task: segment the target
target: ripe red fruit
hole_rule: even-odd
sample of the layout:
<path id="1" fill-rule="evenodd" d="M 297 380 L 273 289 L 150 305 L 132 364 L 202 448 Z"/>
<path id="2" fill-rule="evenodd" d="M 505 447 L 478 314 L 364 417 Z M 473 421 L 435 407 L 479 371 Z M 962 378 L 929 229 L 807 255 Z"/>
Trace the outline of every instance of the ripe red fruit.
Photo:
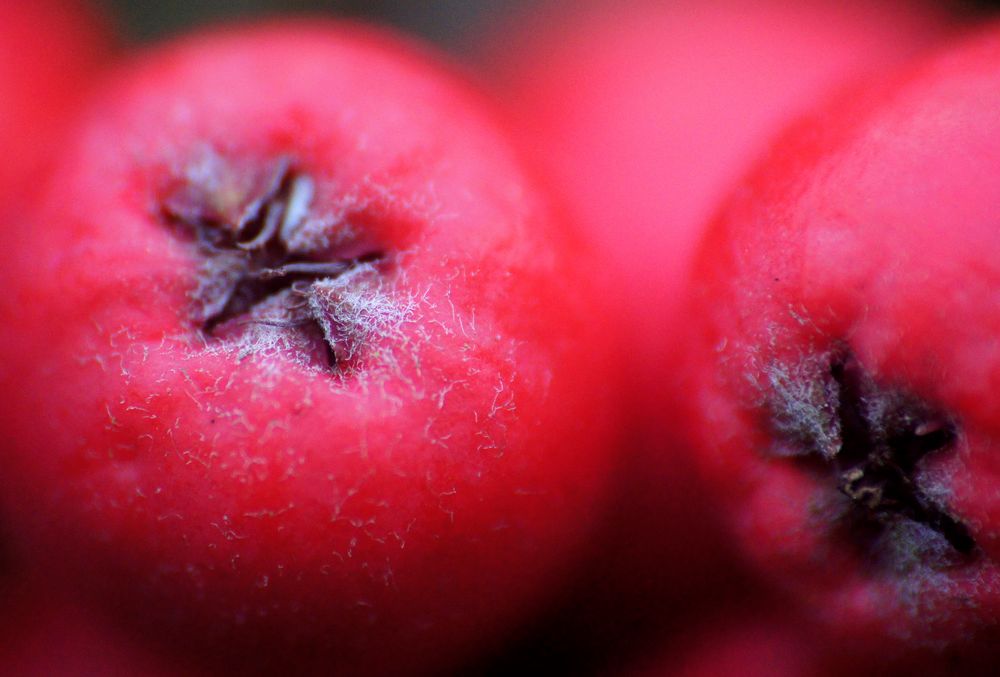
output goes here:
<path id="1" fill-rule="evenodd" d="M 927 62 L 892 84 L 853 95 L 799 125 L 778 142 L 762 166 L 743 182 L 700 250 L 690 317 L 694 323 L 689 384 L 691 428 L 700 438 L 699 456 L 748 558 L 764 576 L 791 592 L 838 637 L 881 655 L 914 648 L 973 652 L 963 644 L 978 634 L 987 651 L 1000 622 L 1000 496 L 995 448 L 1000 418 L 997 288 L 1000 283 L 1000 196 L 994 176 L 1000 149 L 1000 25 L 980 37 Z"/>
<path id="2" fill-rule="evenodd" d="M 617 392 L 607 355 L 615 343 L 590 287 L 594 266 L 572 234 L 556 223 L 482 103 L 425 56 L 361 27 L 294 23 L 204 35 L 163 49 L 118 74 L 86 112 L 16 250 L 5 250 L 0 318 L 18 331 L 0 337 L 5 472 L 19 541 L 47 567 L 141 627 L 221 660 L 338 672 L 411 672 L 444 666 L 493 643 L 555 583 L 589 531 L 606 479 Z"/>
<path id="3" fill-rule="evenodd" d="M 5 237 L 4 249 L 15 246 L 23 223 L 24 207 L 54 151 L 60 145 L 65 126 L 111 53 L 112 37 L 103 19 L 85 0 L 9 0 L 0 4 L 0 150 L 4 159 L 0 164 L 0 225 Z M 7 516 L 0 513 L 0 586 L 13 585 L 15 564 L 7 538 Z M 0 594 L 0 613 L 7 611 L 6 595 Z M 15 673 L 0 666 L 0 672 Z"/>
<path id="4" fill-rule="evenodd" d="M 604 641 L 624 626 L 634 638 L 634 623 L 621 623 L 622 614 L 635 615 L 640 607 L 652 606 L 657 615 L 679 595 L 694 594 L 701 603 L 707 578 L 714 594 L 720 592 L 718 562 L 726 563 L 724 579 L 733 577 L 727 561 L 713 546 L 713 528 L 700 486 L 694 479 L 681 436 L 686 422 L 675 414 L 677 352 L 670 347 L 673 335 L 688 321 L 678 308 L 694 247 L 711 212 L 754 157 L 792 116 L 811 107 L 820 94 L 848 79 L 883 71 L 926 48 L 951 30 L 951 20 L 939 3 L 823 0 L 746 2 L 739 0 L 684 0 L 676 1 L 549 3 L 546 13 L 521 15 L 517 24 L 487 40 L 486 67 L 502 99 L 515 114 L 573 214 L 616 275 L 604 282 L 628 318 L 630 360 L 621 367 L 630 377 L 629 403 L 634 422 L 616 517 L 608 527 L 607 551 L 594 568 L 596 581 L 587 582 L 586 598 L 603 600 L 584 624 Z"/>
<path id="5" fill-rule="evenodd" d="M 0 191 L 12 193 L 29 185 L 50 153 L 58 146 L 67 119 L 77 106 L 80 98 L 110 54 L 111 40 L 108 27 L 84 0 L 14 0 L 0 3 L 0 145 L 5 159 L 0 165 Z"/>

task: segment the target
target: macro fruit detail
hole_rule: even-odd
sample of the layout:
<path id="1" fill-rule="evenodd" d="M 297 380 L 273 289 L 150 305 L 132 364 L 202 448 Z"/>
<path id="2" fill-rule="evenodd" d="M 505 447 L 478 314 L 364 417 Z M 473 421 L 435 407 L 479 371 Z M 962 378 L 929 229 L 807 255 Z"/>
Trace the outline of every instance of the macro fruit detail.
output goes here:
<path id="1" fill-rule="evenodd" d="M 969 654 L 988 646 L 997 631 L 1000 590 L 995 458 L 998 306 L 996 191 L 990 168 L 1000 161 L 995 115 L 999 54 L 996 27 L 884 84 L 850 92 L 792 127 L 739 187 L 709 231 L 695 265 L 688 377 L 693 432 L 704 477 L 718 489 L 744 554 L 766 578 L 792 594 L 836 637 L 865 645 L 873 654 L 892 654 L 920 648 Z"/>
<path id="2" fill-rule="evenodd" d="M 587 274 L 591 255 L 555 217 L 482 101 L 426 56 L 378 32 L 334 24 L 280 23 L 200 34 L 153 52 L 118 70 L 87 110 L 27 223 L 24 246 L 8 253 L 0 275 L 10 293 L 0 304 L 0 317 L 21 327 L 0 338 L 4 360 L 0 387 L 20 395 L 1 415 L 11 442 L 4 451 L 17 546 L 121 622 L 143 628 L 145 635 L 221 663 L 379 674 L 454 665 L 501 639 L 506 627 L 540 602 L 585 541 L 604 497 L 615 431 L 617 390 L 605 309 Z"/>

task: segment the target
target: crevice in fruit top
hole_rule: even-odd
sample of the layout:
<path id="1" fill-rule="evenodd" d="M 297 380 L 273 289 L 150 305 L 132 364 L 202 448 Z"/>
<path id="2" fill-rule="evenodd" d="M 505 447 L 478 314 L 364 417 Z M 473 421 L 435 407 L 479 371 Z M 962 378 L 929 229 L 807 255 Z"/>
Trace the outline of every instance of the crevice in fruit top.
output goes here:
<path id="1" fill-rule="evenodd" d="M 315 217 L 311 211 L 316 187 L 311 175 L 297 169 L 292 158 L 285 155 L 269 162 L 235 162 L 211 152 L 170 183 L 159 199 L 160 216 L 179 233 L 191 238 L 202 261 L 197 287 L 192 293 L 194 320 L 203 334 L 210 339 L 240 325 L 266 325 L 301 334 L 307 344 L 321 342 L 325 367 L 338 368 L 346 357 L 343 352 L 355 353 L 358 346 L 344 344 L 350 337 L 339 336 L 344 325 L 334 315 L 339 301 L 331 291 L 340 288 L 329 283 L 341 279 L 367 280 L 381 272 L 388 261 L 384 252 L 375 248 L 356 250 L 349 256 L 339 256 L 329 237 L 338 224 Z"/>
<path id="2" fill-rule="evenodd" d="M 842 522 L 843 532 L 863 546 L 878 542 L 880 535 L 904 519 L 924 526 L 939 534 L 960 557 L 975 555 L 976 544 L 967 527 L 944 507 L 938 497 L 921 485 L 921 462 L 931 454 L 943 453 L 955 446 L 959 427 L 952 417 L 910 394 L 877 382 L 846 345 L 840 345 L 824 357 L 795 365 L 772 365 L 770 376 L 772 391 L 770 405 L 772 425 L 784 445 L 780 455 L 792 456 L 821 476 L 832 476 L 838 492 L 849 500 Z"/>

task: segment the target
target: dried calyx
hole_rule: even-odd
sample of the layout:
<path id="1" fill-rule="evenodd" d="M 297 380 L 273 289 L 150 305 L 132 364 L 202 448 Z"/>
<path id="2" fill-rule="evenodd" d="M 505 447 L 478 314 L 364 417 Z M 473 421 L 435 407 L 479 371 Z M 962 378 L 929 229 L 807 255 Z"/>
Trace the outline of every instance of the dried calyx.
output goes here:
<path id="1" fill-rule="evenodd" d="M 318 286 L 364 269 L 371 270 L 385 262 L 385 253 L 372 247 L 348 257 L 338 257 L 330 241 L 338 224 L 317 218 L 311 213 L 315 187 L 310 175 L 296 171 L 290 158 L 281 158 L 260 168 L 259 163 L 235 164 L 213 153 L 169 186 L 158 201 L 164 219 L 192 238 L 203 261 L 198 286 L 193 293 L 194 318 L 205 335 L 212 336 L 220 326 L 236 321 L 284 327 L 320 336 L 326 344 L 328 366 L 335 367 L 339 360 L 337 339 L 329 333 L 335 322 L 316 301 Z"/>
<path id="2" fill-rule="evenodd" d="M 859 535 L 882 531 L 902 519 L 925 525 L 942 536 L 957 554 L 971 555 L 977 547 L 967 528 L 919 484 L 920 463 L 927 455 L 952 448 L 957 436 L 957 424 L 948 416 L 907 393 L 878 384 L 848 349 L 843 347 L 805 367 L 772 370 L 771 422 L 786 446 L 785 451 L 827 476 L 832 473 L 838 491 L 849 499 L 848 519 Z"/>

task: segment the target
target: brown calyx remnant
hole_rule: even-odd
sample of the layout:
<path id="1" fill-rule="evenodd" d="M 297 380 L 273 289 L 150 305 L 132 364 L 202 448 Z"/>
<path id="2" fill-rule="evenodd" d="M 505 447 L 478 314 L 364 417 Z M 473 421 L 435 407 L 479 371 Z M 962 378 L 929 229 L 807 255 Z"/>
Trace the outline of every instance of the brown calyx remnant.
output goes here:
<path id="1" fill-rule="evenodd" d="M 203 260 L 198 286 L 192 294 L 195 307 L 193 315 L 204 335 L 211 336 L 218 328 L 234 320 L 290 328 L 320 336 L 326 345 L 328 366 L 336 367 L 339 361 L 337 340 L 329 331 L 336 323 L 316 301 L 318 291 L 328 294 L 329 281 L 385 261 L 384 253 L 373 248 L 351 257 L 338 257 L 329 242 L 337 223 L 320 219 L 310 213 L 316 185 L 309 175 L 296 170 L 291 159 L 284 157 L 269 163 L 235 163 L 211 153 L 168 186 L 158 201 L 162 218 L 192 237 Z M 267 305 L 266 315 L 255 312 Z"/>
<path id="2" fill-rule="evenodd" d="M 902 519 L 921 524 L 940 534 L 959 555 L 971 555 L 977 547 L 967 528 L 921 486 L 918 480 L 919 463 L 928 455 L 952 448 L 958 435 L 956 421 L 910 394 L 878 384 L 846 346 L 825 357 L 794 368 L 776 367 L 771 369 L 770 419 L 778 437 L 787 445 L 785 450 L 823 474 L 832 473 L 838 491 L 849 499 L 848 521 L 851 529 L 867 538 Z"/>

